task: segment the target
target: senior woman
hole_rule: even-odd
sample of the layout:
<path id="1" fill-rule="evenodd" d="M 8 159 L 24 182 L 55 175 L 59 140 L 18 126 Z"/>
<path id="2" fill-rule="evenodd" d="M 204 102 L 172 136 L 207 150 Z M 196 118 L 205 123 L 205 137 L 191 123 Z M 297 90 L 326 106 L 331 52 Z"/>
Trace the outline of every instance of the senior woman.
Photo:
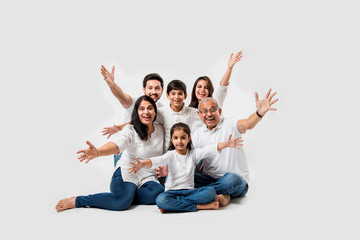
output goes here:
<path id="1" fill-rule="evenodd" d="M 143 168 L 137 175 L 128 173 L 127 169 L 131 167 L 130 162 L 136 163 L 136 157 L 141 160 L 157 156 L 162 155 L 164 151 L 164 131 L 162 126 L 158 123 L 154 123 L 157 113 L 157 109 L 155 103 L 152 98 L 144 95 L 136 101 L 132 116 L 131 123 L 123 128 L 123 129 L 115 139 L 98 148 L 94 147 L 90 142 L 86 142 L 89 148 L 78 151 L 80 161 L 86 163 L 97 157 L 116 154 L 123 151 L 122 159 L 117 162 L 110 186 L 110 192 L 96 194 L 84 196 L 75 196 L 60 200 L 56 206 L 56 210 L 59 212 L 67 209 L 85 207 L 94 207 L 103 209 L 120 211 L 129 208 L 135 199 L 138 204 L 155 204 L 155 200 L 158 195 L 164 191 L 164 188 L 158 181 L 155 170 Z"/>

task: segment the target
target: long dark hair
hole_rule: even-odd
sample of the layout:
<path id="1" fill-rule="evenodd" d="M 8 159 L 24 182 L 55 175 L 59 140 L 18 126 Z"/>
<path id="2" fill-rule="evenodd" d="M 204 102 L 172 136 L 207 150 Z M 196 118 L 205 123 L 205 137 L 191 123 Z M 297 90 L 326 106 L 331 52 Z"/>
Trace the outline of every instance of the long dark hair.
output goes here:
<path id="1" fill-rule="evenodd" d="M 212 97 L 213 91 L 214 93 L 214 88 L 212 82 L 209 77 L 205 76 L 200 76 L 195 82 L 192 89 L 191 100 L 189 107 L 198 108 L 199 102 L 196 96 L 196 89 L 197 83 L 201 80 L 205 80 L 207 82 L 209 94 L 207 97 Z"/>
<path id="2" fill-rule="evenodd" d="M 191 133 L 189 126 L 187 124 L 180 122 L 173 125 L 170 131 L 170 139 L 171 139 L 173 134 L 175 130 L 183 130 L 188 136 L 190 139 Z M 193 146 L 191 138 L 186 147 L 188 151 L 192 150 Z M 172 142 L 173 141 L 170 141 L 170 145 L 168 149 L 169 150 L 174 150 L 175 148 L 175 147 Z"/>
<path id="3" fill-rule="evenodd" d="M 154 120 L 155 121 L 157 114 L 157 108 L 155 103 L 153 99 L 150 97 L 146 95 L 142 95 L 144 96 L 139 97 L 135 103 L 134 109 L 133 110 L 130 124 L 132 124 L 133 125 L 135 130 L 139 136 L 141 140 L 147 140 L 149 136 L 147 131 L 148 129 L 148 127 L 142 123 L 141 123 L 140 119 L 138 115 L 138 110 L 141 102 L 143 101 L 147 101 L 151 103 L 154 109 L 156 114 Z"/>

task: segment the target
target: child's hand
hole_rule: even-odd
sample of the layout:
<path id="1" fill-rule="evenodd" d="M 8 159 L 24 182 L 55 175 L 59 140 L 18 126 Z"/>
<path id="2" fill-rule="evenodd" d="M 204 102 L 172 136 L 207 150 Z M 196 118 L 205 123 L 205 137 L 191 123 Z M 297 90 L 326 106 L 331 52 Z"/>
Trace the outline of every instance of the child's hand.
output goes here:
<path id="1" fill-rule="evenodd" d="M 135 163 L 129 162 L 130 164 L 134 166 L 135 167 L 128 168 L 128 173 L 130 173 L 134 172 L 135 175 L 142 167 L 142 162 L 136 158 L 136 162 L 138 163 Z"/>
<path id="2" fill-rule="evenodd" d="M 232 135 L 230 133 L 230 135 L 226 142 L 226 146 L 228 147 L 240 149 L 241 148 L 239 147 L 244 145 L 240 142 L 243 142 L 243 139 L 242 141 L 241 137 L 236 138 L 232 139 L 231 140 Z"/>

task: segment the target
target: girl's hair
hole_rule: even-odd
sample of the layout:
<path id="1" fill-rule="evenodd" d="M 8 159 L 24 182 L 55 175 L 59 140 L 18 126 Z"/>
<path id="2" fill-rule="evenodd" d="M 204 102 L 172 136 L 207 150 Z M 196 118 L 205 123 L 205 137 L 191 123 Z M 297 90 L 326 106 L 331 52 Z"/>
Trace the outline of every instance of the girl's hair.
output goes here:
<path id="1" fill-rule="evenodd" d="M 157 114 L 157 108 L 155 103 L 153 99 L 150 97 L 146 95 L 142 95 L 144 96 L 139 97 L 135 103 L 134 109 L 133 110 L 130 124 L 132 124 L 133 125 L 135 130 L 139 136 L 141 140 L 147 140 L 149 136 L 147 132 L 148 129 L 149 128 L 142 123 L 141 122 L 138 114 L 138 110 L 140 105 L 142 101 L 146 101 L 150 102 L 154 109 L 156 114 L 154 120 L 155 121 Z"/>
<path id="2" fill-rule="evenodd" d="M 170 139 L 172 139 L 172 136 L 175 130 L 183 130 L 190 138 L 191 134 L 189 126 L 187 124 L 180 122 L 173 125 L 170 131 Z M 193 146 L 191 138 L 186 147 L 188 151 L 192 150 Z M 172 142 L 173 141 L 170 141 L 170 145 L 168 149 L 169 150 L 174 150 L 175 148 L 175 147 Z"/>
<path id="3" fill-rule="evenodd" d="M 200 76 L 195 82 L 192 89 L 191 100 L 189 107 L 198 108 L 199 102 L 196 96 L 196 87 L 199 81 L 201 80 L 205 80 L 207 82 L 209 94 L 207 97 L 212 97 L 213 91 L 214 93 L 214 88 L 212 82 L 209 77 L 205 76 Z"/>

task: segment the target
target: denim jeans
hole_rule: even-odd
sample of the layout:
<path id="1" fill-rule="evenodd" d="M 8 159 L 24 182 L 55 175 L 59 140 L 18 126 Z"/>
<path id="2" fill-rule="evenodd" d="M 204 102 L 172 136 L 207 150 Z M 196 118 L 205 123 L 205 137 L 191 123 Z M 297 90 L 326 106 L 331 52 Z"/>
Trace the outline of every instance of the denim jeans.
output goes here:
<path id="1" fill-rule="evenodd" d="M 206 186 L 210 186 L 215 188 L 217 194 L 230 195 L 232 198 L 236 198 L 245 196 L 248 190 L 248 185 L 244 179 L 238 174 L 229 172 L 219 179 L 215 179 L 206 174 L 207 173 L 203 174 L 198 167 L 202 164 L 198 165 L 195 169 L 195 178 L 194 176 L 195 184 L 195 188 L 200 188 Z"/>
<path id="2" fill-rule="evenodd" d="M 114 167 L 116 167 L 117 161 L 121 158 L 122 152 L 121 152 L 118 154 L 113 155 L 114 159 Z"/>
<path id="3" fill-rule="evenodd" d="M 138 190 L 134 183 L 128 182 L 124 182 L 122 178 L 121 172 L 121 168 L 118 168 L 113 175 L 110 186 L 110 193 L 99 193 L 91 195 L 85 196 L 79 196 L 76 198 L 75 205 L 77 207 L 93 207 L 105 209 L 110 210 L 118 210 L 116 211 L 124 210 L 130 207 L 133 202 L 139 204 L 147 205 L 154 204 L 157 196 L 164 191 L 164 187 L 158 183 L 153 181 L 145 182 Z"/>
<path id="4" fill-rule="evenodd" d="M 176 211 L 193 212 L 197 211 L 197 204 L 203 204 L 208 203 L 214 200 L 216 196 L 216 190 L 212 187 L 204 187 L 199 189 L 169 190 L 160 194 L 156 199 L 156 203 L 158 207 L 164 210 L 172 211 Z"/>

